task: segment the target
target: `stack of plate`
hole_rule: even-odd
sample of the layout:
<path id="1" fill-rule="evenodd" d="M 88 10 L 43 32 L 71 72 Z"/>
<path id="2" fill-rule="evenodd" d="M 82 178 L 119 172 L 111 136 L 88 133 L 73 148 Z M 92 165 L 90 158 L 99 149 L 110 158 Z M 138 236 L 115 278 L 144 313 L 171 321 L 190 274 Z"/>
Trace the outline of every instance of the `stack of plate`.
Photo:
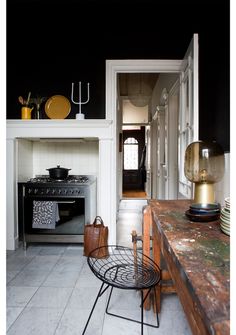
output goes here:
<path id="1" fill-rule="evenodd" d="M 225 198 L 225 207 L 222 208 L 220 216 L 220 225 L 221 229 L 225 234 L 230 235 L 230 198 L 228 197 L 229 198 Z"/>
<path id="2" fill-rule="evenodd" d="M 216 203 L 202 204 L 198 203 L 194 203 L 190 205 L 189 210 L 188 209 L 185 213 L 188 218 L 192 221 L 196 221 L 203 222 L 213 221 L 219 219 L 220 215 L 220 204 Z"/>

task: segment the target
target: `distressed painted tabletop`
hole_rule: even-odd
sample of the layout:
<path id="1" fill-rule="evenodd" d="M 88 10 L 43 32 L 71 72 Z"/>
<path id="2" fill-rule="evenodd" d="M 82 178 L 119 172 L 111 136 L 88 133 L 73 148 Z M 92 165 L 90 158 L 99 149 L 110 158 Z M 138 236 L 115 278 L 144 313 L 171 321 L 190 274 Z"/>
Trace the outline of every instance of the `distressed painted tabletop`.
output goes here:
<path id="1" fill-rule="evenodd" d="M 220 221 L 204 222 L 191 222 L 185 215 L 185 211 L 189 209 L 190 200 L 149 200 L 148 204 L 150 205 L 157 228 L 162 237 L 163 241 L 169 249 L 173 259 L 180 272 L 182 277 L 192 296 L 193 300 L 201 311 L 209 330 L 209 334 L 229 334 L 230 306 L 230 238 L 221 231 L 220 226 Z"/>

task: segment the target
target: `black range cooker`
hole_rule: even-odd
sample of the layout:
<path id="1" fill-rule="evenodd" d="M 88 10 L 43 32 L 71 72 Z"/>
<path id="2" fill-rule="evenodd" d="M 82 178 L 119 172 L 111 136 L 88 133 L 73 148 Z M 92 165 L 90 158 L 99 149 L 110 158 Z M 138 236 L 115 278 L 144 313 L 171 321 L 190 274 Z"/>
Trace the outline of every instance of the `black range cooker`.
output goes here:
<path id="1" fill-rule="evenodd" d="M 25 249 L 28 242 L 67 243 L 83 243 L 84 225 L 91 223 L 96 215 L 96 177 L 91 175 L 71 175 L 62 180 L 52 179 L 47 175 L 39 175 L 26 181 L 18 183 L 18 202 L 19 224 L 19 237 L 23 242 Z"/>

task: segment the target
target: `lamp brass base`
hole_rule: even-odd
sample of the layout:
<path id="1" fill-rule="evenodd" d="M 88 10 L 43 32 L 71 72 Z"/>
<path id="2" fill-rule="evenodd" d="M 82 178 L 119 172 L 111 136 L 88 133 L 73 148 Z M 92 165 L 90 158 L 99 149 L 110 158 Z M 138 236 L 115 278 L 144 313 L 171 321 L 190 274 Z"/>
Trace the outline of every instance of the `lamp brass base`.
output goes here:
<path id="1" fill-rule="evenodd" d="M 215 203 L 215 199 L 214 184 L 212 183 L 195 183 L 194 200 L 195 203 L 207 204 L 211 203 Z"/>

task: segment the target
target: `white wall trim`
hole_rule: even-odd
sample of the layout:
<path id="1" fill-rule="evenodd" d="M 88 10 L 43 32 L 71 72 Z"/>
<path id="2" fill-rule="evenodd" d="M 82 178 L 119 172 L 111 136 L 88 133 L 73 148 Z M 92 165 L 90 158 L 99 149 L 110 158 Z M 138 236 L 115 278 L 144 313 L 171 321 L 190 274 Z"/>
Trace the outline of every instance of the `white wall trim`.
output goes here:
<path id="1" fill-rule="evenodd" d="M 106 120 L 116 120 L 116 108 L 117 88 L 116 81 L 118 73 L 143 73 L 147 72 L 160 73 L 178 73 L 181 71 L 181 67 L 182 61 L 180 60 L 106 60 Z"/>

